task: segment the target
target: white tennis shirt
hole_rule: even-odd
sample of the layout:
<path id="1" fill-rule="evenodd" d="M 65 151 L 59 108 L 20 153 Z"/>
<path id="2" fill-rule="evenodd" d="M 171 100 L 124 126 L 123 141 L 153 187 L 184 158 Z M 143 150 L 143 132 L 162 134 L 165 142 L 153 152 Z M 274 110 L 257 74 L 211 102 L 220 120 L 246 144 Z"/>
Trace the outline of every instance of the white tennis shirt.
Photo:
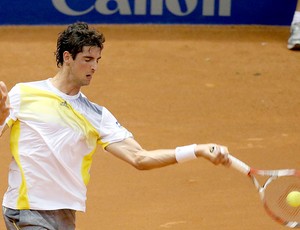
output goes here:
<path id="1" fill-rule="evenodd" d="M 27 83 L 20 83 L 13 87 L 9 93 L 10 101 L 12 108 L 9 116 L 6 121 L 11 130 L 10 144 L 13 157 L 9 169 L 9 185 L 3 200 L 3 206 L 14 209 L 31 209 L 42 210 L 71 209 L 85 212 L 86 188 L 90 177 L 89 172 L 92 161 L 92 157 L 99 143 L 104 149 L 109 144 L 123 140 L 133 135 L 119 124 L 115 117 L 105 108 L 91 102 L 80 92 L 74 96 L 70 96 L 61 92 L 51 84 L 50 79 Z"/>

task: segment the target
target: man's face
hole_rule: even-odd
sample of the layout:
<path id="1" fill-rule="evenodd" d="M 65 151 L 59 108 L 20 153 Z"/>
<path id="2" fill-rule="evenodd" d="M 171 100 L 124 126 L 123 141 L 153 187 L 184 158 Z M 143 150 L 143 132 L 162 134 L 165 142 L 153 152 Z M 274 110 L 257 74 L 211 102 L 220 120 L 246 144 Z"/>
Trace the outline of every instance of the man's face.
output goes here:
<path id="1" fill-rule="evenodd" d="M 93 75 L 97 69 L 98 65 L 98 62 L 101 57 L 101 49 L 98 47 L 84 46 L 82 52 L 81 52 L 77 54 L 75 60 L 71 57 L 69 57 L 69 59 L 68 63 L 70 68 L 69 71 L 69 77 L 73 79 L 69 79 L 79 86 L 82 86 L 89 85 Z"/>

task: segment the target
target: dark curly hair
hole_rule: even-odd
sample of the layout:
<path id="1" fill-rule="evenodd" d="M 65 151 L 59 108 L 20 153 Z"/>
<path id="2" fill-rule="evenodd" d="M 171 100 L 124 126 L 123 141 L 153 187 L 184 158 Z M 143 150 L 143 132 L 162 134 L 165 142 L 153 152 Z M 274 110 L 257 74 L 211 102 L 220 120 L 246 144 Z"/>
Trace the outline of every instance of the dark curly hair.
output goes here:
<path id="1" fill-rule="evenodd" d="M 64 61 L 63 58 L 63 54 L 66 50 L 71 54 L 73 59 L 75 59 L 78 53 L 82 52 L 84 46 L 92 46 L 99 47 L 102 51 L 103 47 L 103 43 L 105 42 L 105 38 L 103 34 L 99 32 L 94 29 L 90 29 L 87 23 L 83 22 L 76 22 L 76 23 L 69 25 L 66 30 L 60 33 L 57 40 L 57 49 L 55 53 L 57 66 L 60 67 L 62 66 Z"/>

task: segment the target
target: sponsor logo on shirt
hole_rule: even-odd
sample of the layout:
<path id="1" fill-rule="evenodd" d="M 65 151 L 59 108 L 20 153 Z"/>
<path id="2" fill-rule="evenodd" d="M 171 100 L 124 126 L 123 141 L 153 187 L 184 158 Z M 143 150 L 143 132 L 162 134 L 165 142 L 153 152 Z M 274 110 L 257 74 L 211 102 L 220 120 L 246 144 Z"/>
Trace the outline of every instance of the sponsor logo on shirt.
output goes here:
<path id="1" fill-rule="evenodd" d="M 65 101 L 64 101 L 60 103 L 60 106 L 63 106 L 69 109 L 70 109 L 70 108 L 67 102 Z"/>

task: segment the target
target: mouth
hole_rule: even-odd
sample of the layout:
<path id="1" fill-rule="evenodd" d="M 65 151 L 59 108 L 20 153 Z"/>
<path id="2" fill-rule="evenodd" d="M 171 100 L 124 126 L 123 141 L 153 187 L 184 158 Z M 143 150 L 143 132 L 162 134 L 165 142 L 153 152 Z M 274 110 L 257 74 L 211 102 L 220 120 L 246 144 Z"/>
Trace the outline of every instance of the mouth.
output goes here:
<path id="1" fill-rule="evenodd" d="M 92 79 L 92 74 L 87 74 L 86 77 L 88 79 Z"/>

